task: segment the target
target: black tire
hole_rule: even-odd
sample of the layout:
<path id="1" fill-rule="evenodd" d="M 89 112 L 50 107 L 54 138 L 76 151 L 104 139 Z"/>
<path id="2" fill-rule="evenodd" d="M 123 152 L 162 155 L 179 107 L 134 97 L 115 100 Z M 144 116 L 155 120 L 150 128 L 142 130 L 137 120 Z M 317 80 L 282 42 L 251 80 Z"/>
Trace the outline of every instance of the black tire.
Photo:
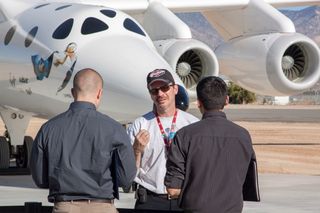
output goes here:
<path id="1" fill-rule="evenodd" d="M 27 158 L 27 163 L 26 167 L 29 168 L 30 168 L 30 160 L 32 148 L 33 138 L 30 136 L 25 136 L 24 139 L 24 146 L 27 156 L 26 154 Z"/>
<path id="2" fill-rule="evenodd" d="M 16 166 L 19 168 L 25 168 L 27 164 L 27 161 L 25 152 L 24 145 L 17 145 L 16 150 L 17 148 L 16 153 Z"/>
<path id="3" fill-rule="evenodd" d="M 33 140 L 32 137 L 29 136 L 25 136 L 23 146 L 17 146 L 17 153 L 16 160 L 16 164 L 18 168 L 29 168 L 30 162 L 29 164 L 30 160 L 31 152 Z"/>
<path id="4" fill-rule="evenodd" d="M 10 153 L 9 144 L 5 137 L 1 136 L 0 137 L 0 169 L 5 169 L 9 168 L 10 164 Z"/>

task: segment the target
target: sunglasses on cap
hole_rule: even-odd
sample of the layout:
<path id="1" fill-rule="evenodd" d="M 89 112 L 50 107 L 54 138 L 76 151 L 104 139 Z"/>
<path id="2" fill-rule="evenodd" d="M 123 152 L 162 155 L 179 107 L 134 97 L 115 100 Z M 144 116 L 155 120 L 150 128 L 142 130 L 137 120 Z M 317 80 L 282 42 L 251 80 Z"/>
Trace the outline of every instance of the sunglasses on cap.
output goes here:
<path id="1" fill-rule="evenodd" d="M 170 86 L 174 85 L 172 84 L 167 84 L 169 85 L 165 85 L 157 88 L 150 89 L 149 92 L 151 95 L 156 95 L 159 93 L 159 89 L 160 90 L 164 93 L 170 90 Z"/>

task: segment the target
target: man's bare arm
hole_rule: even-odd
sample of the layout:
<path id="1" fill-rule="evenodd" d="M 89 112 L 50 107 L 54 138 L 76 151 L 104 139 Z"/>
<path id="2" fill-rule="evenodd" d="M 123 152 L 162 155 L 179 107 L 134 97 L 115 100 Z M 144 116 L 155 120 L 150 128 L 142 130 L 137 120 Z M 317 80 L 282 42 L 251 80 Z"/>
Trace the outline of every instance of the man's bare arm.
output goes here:
<path id="1" fill-rule="evenodd" d="M 134 152 L 136 164 L 137 169 L 141 167 L 140 166 L 142 154 L 143 153 L 146 146 L 149 142 L 150 138 L 149 132 L 146 130 L 142 129 L 136 136 L 133 145 Z"/>

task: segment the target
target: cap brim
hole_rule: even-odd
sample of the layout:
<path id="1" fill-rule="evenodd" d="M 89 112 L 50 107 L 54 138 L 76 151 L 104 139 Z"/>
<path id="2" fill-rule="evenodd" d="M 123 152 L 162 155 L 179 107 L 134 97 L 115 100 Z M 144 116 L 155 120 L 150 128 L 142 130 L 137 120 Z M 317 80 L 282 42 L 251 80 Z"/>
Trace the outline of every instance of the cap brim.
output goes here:
<path id="1" fill-rule="evenodd" d="M 148 88 L 150 88 L 151 85 L 156 82 L 163 82 L 167 84 L 169 84 L 174 83 L 169 80 L 161 79 L 155 79 L 153 80 L 148 84 Z"/>

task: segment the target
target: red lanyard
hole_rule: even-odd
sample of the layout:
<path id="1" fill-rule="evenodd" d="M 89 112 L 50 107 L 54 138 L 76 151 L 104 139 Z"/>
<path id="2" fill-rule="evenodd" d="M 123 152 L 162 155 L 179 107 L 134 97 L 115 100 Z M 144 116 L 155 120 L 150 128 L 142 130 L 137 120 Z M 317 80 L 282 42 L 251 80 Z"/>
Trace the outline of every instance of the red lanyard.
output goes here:
<path id="1" fill-rule="evenodd" d="M 156 114 L 157 122 L 162 136 L 166 147 L 168 149 L 170 146 L 173 140 L 175 134 L 174 130 L 176 125 L 177 113 L 177 109 L 174 114 L 170 130 L 169 135 L 167 136 L 164 130 L 159 117 L 157 113 Z"/>

